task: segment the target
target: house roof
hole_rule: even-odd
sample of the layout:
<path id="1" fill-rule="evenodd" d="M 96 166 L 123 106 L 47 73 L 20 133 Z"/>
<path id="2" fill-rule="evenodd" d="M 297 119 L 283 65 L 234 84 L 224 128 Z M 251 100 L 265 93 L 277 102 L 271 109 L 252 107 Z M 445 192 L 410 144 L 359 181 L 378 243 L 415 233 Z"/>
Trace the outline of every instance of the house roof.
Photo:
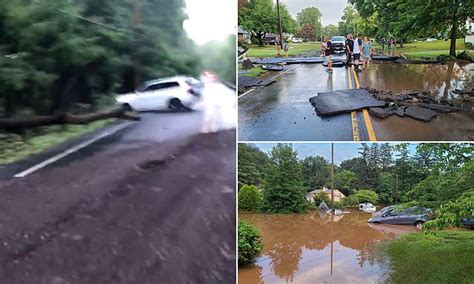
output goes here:
<path id="1" fill-rule="evenodd" d="M 245 30 L 240 26 L 238 26 L 238 33 L 241 34 L 248 34 L 250 33 Z"/>
<path id="2" fill-rule="evenodd" d="M 323 192 L 329 194 L 331 193 L 331 189 L 317 189 L 312 191 L 311 190 L 308 194 L 308 195 L 311 194 L 315 194 L 321 192 Z M 337 189 L 334 189 L 334 193 L 336 194 L 340 194 L 340 195 L 345 197 L 345 196 L 342 192 Z"/>

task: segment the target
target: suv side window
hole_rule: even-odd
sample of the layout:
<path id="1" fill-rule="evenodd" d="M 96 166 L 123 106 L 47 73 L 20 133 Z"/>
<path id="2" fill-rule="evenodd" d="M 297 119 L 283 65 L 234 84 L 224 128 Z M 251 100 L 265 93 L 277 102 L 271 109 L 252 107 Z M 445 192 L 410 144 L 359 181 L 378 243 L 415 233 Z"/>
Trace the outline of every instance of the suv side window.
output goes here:
<path id="1" fill-rule="evenodd" d="M 176 82 L 167 82 L 163 83 L 160 83 L 154 84 L 147 86 L 145 90 L 143 91 L 153 91 L 166 89 L 175 87 L 179 87 L 179 84 Z"/>

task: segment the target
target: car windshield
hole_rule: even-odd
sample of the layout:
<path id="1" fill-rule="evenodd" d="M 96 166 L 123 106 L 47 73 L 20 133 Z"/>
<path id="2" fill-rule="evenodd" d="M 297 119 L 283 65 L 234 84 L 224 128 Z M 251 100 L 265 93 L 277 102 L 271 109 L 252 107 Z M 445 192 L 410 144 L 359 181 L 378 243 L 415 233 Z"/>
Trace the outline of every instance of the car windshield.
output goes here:
<path id="1" fill-rule="evenodd" d="M 344 41 L 344 37 L 340 36 L 336 36 L 338 37 L 334 37 L 330 40 L 333 41 Z"/>

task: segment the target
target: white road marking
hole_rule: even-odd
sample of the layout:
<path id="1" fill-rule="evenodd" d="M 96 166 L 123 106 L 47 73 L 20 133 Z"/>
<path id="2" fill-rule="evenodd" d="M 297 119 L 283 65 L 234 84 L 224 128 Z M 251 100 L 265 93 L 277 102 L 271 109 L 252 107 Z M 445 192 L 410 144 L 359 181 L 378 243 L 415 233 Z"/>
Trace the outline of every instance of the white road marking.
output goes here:
<path id="1" fill-rule="evenodd" d="M 283 75 L 296 68 L 297 67 L 299 66 L 297 65 L 279 74 L 274 77 L 270 78 L 269 80 L 273 80 Z M 246 92 L 239 96 L 238 97 L 239 99 L 248 94 L 256 90 L 256 88 L 252 88 L 252 89 Z"/>
<path id="2" fill-rule="evenodd" d="M 100 140 L 121 130 L 133 123 L 134 122 L 130 122 L 119 125 L 113 129 L 105 132 L 89 140 L 83 142 L 65 151 L 46 160 L 24 171 L 13 176 L 16 178 L 22 178 L 39 170 L 51 164 L 56 162 L 65 157 Z"/>

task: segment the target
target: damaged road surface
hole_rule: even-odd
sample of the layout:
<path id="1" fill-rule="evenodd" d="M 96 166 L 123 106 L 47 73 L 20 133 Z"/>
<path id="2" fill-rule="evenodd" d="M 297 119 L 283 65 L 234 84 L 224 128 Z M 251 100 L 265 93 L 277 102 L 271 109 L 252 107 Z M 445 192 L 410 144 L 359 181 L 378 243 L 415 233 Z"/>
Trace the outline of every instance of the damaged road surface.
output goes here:
<path id="1" fill-rule="evenodd" d="M 366 89 L 352 89 L 350 90 L 344 90 L 328 92 L 318 93 L 318 95 L 309 99 L 310 102 L 313 106 L 318 114 L 322 116 L 327 116 L 352 112 L 350 111 L 360 110 L 373 107 L 385 107 L 385 102 L 374 98 Z"/>
<path id="2" fill-rule="evenodd" d="M 235 280 L 235 176 L 236 172 L 235 129 L 212 134 L 198 134 L 199 128 L 193 130 L 196 134 L 175 136 L 165 141 L 158 141 L 150 137 L 151 133 L 163 134 L 159 114 L 148 114 L 144 120 L 114 137 L 94 153 L 77 153 L 80 157 L 59 166 L 47 168 L 25 178 L 0 181 L 2 196 L 0 200 L 0 283 L 229 283 Z"/>
<path id="3" fill-rule="evenodd" d="M 252 90 L 239 97 L 239 141 L 354 141 L 359 133 L 360 141 L 369 141 L 368 133 L 372 131 L 377 141 L 468 141 L 474 139 L 474 97 L 468 86 L 474 79 L 474 63 L 421 64 L 397 64 L 391 63 L 396 57 L 381 57 L 361 73 L 352 72 L 351 68 L 337 68 L 329 75 L 322 64 L 300 64 L 278 74 L 275 82 L 270 85 Z M 387 90 L 400 95 L 396 98 L 390 97 L 388 93 L 370 94 L 376 99 L 385 103 L 377 102 L 365 111 L 359 111 L 353 116 L 348 109 L 360 109 L 343 103 L 336 107 L 320 104 L 321 110 L 330 115 L 318 115 L 309 100 L 318 94 L 358 88 L 365 89 Z M 419 90 L 415 93 L 403 92 L 407 90 Z M 424 95 L 429 93 L 431 97 Z"/>

